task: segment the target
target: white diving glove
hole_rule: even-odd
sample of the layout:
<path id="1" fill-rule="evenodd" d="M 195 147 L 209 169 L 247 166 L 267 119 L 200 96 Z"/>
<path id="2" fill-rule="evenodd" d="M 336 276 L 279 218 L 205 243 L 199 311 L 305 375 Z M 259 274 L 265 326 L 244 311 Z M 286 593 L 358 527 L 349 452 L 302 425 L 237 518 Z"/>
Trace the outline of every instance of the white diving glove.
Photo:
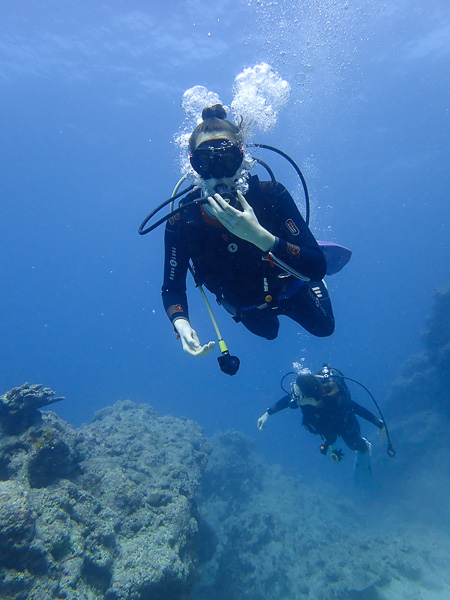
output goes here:
<path id="1" fill-rule="evenodd" d="M 208 197 L 210 212 L 232 233 L 238 237 L 247 241 L 255 245 L 264 252 L 270 251 L 275 243 L 275 236 L 261 226 L 252 208 L 248 203 L 240 191 L 237 191 L 237 198 L 241 205 L 243 210 L 241 211 L 233 207 L 229 204 L 217 193 L 212 196 Z"/>
<path id="2" fill-rule="evenodd" d="M 263 430 L 267 421 L 269 417 L 269 415 L 267 411 L 258 419 L 257 424 L 258 429 L 261 431 Z"/>
<path id="3" fill-rule="evenodd" d="M 174 327 L 179 334 L 184 352 L 193 356 L 199 357 L 208 355 L 213 349 L 215 345 L 214 340 L 202 346 L 195 330 L 191 326 L 188 320 L 184 318 L 178 318 L 173 323 Z"/>

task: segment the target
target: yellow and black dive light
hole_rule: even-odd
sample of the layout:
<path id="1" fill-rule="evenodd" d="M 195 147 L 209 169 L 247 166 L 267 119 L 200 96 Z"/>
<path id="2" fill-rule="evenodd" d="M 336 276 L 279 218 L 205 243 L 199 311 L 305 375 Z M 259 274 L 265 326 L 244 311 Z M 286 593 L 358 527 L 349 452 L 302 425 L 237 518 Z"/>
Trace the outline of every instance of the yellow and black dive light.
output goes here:
<path id="1" fill-rule="evenodd" d="M 198 288 L 202 296 L 206 306 L 218 338 L 219 346 L 222 355 L 217 358 L 219 364 L 220 370 L 226 374 L 231 375 L 235 375 L 239 369 L 240 365 L 240 361 L 238 357 L 230 354 L 226 344 L 222 337 L 217 323 L 214 316 L 210 305 L 202 286 L 198 284 Z"/>

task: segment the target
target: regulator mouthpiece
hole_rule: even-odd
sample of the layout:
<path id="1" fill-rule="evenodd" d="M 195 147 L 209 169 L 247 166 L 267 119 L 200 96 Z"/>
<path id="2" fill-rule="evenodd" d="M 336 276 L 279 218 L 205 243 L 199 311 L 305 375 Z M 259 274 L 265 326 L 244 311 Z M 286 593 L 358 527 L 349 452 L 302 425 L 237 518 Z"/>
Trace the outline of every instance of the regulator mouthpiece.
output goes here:
<path id="1" fill-rule="evenodd" d="M 227 185 L 223 184 L 218 184 L 214 189 L 215 193 L 220 194 L 225 201 L 234 208 L 240 208 L 240 204 L 237 198 L 237 194 L 235 189 L 230 189 Z"/>

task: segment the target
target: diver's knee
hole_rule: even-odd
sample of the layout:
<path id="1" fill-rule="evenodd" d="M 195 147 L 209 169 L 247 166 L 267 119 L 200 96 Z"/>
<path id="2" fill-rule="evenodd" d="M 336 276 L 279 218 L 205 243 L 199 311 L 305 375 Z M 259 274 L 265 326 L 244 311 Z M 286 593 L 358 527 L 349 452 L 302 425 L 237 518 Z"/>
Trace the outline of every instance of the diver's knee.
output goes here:
<path id="1" fill-rule="evenodd" d="M 273 340 L 277 338 L 280 325 L 278 317 L 274 315 L 269 316 L 258 312 L 256 313 L 251 313 L 241 319 L 242 324 L 252 333 L 267 340 Z"/>
<path id="2" fill-rule="evenodd" d="M 361 437 L 357 440 L 354 441 L 352 445 L 352 449 L 361 453 L 362 454 L 370 454 L 371 445 L 368 441 Z"/>
<path id="3" fill-rule="evenodd" d="M 335 329 L 335 324 L 334 320 L 323 325 L 319 328 L 318 328 L 311 332 L 317 337 L 328 337 L 332 335 L 334 333 Z"/>
<path id="4" fill-rule="evenodd" d="M 278 327 L 276 331 L 270 331 L 266 332 L 261 336 L 268 340 L 271 341 L 277 338 L 278 334 Z"/>
<path id="5" fill-rule="evenodd" d="M 258 334 L 265 339 L 271 341 L 277 338 L 279 332 L 279 328 L 280 324 L 278 319 L 271 319 L 266 321 Z"/>

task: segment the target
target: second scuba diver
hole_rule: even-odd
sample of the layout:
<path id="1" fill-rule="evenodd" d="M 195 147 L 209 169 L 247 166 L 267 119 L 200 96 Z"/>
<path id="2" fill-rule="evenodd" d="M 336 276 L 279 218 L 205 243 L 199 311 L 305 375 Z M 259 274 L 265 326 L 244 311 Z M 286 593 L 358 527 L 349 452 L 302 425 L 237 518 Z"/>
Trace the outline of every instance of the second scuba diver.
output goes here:
<path id="1" fill-rule="evenodd" d="M 331 302 L 323 279 L 327 271 L 327 263 L 324 254 L 285 187 L 276 181 L 262 182 L 255 176 L 248 177 L 243 193 L 235 188 L 237 181 L 247 177 L 243 164 L 243 130 L 226 119 L 226 113 L 221 104 L 203 109 L 202 121 L 194 130 L 189 139 L 190 162 L 202 183 L 180 202 L 180 210 L 167 221 L 165 233 L 165 259 L 162 298 L 166 312 L 180 338 L 184 352 L 194 356 L 204 356 L 214 348 L 213 340 L 203 346 L 190 322 L 186 292 L 186 279 L 191 260 L 195 284 L 205 286 L 233 317 L 236 322 L 241 322 L 251 332 L 270 341 L 278 336 L 280 314 L 289 317 L 315 336 L 323 337 L 333 334 L 335 325 Z M 205 204 L 188 207 L 190 202 L 203 195 L 208 198 Z"/>
<path id="2" fill-rule="evenodd" d="M 340 371 L 326 366 L 317 374 L 303 373 L 298 375 L 295 382 L 292 386 L 292 393 L 284 396 L 264 413 L 257 421 L 257 426 L 260 431 L 264 428 L 269 416 L 289 407 L 293 409 L 301 409 L 303 426 L 312 433 L 320 435 L 322 439 L 321 453 L 325 455 L 330 448 L 332 457 L 336 462 L 340 461 L 343 455 L 342 451 L 332 447 L 339 435 L 352 451 L 356 451 L 355 472 L 355 479 L 362 479 L 367 475 L 371 475 L 371 464 L 370 460 L 371 448 L 370 442 L 361 435 L 361 431 L 357 416 L 361 417 L 374 425 L 379 429 L 380 440 L 383 444 L 388 441 L 388 437 L 384 421 L 378 418 L 370 411 L 352 400 L 350 392 Z"/>

